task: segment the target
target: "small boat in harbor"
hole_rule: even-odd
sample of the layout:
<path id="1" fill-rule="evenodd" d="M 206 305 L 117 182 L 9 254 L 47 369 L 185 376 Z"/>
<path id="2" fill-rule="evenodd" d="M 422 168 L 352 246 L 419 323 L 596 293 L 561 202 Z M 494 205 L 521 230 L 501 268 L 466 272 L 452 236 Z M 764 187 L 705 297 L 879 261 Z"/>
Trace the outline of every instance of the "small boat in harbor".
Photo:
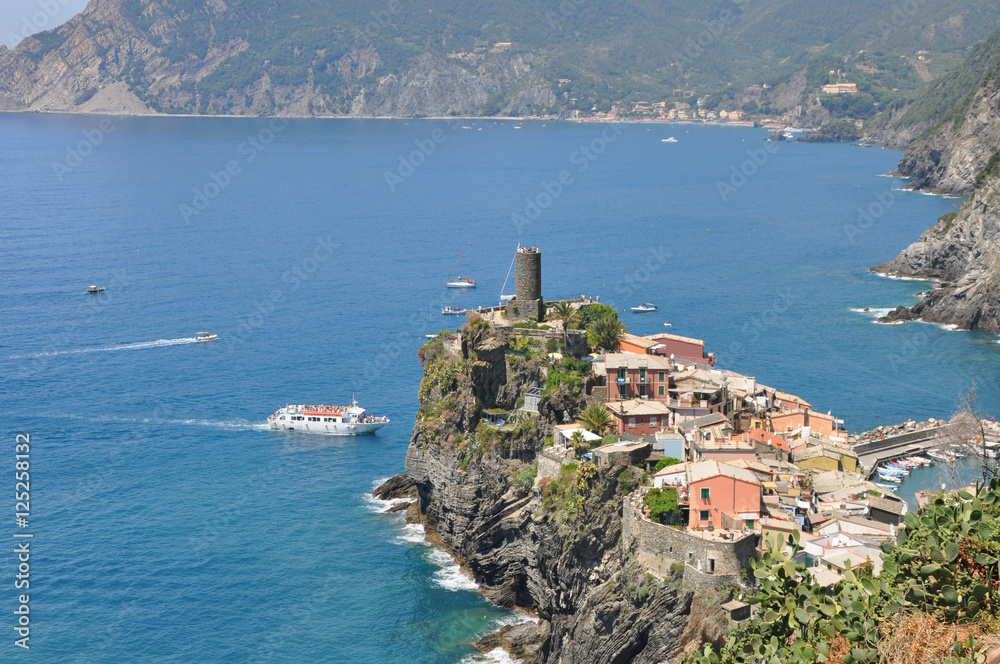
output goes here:
<path id="1" fill-rule="evenodd" d="M 670 143 L 676 143 L 679 141 L 675 137 L 671 136 L 665 139 L 661 139 L 661 142 Z"/>
<path id="2" fill-rule="evenodd" d="M 94 285 L 92 285 L 84 291 L 89 294 L 96 294 L 104 292 L 106 289 L 105 287 Z"/>
<path id="3" fill-rule="evenodd" d="M 953 459 L 946 453 L 940 450 L 932 450 L 927 450 L 926 454 L 936 461 L 943 461 L 948 462 Z"/>
<path id="4" fill-rule="evenodd" d="M 635 313 L 653 312 L 658 310 L 657 306 L 651 303 L 644 303 L 637 306 L 631 307 L 631 311 Z"/>
<path id="5" fill-rule="evenodd" d="M 456 306 L 450 305 L 446 305 L 441 311 L 443 315 L 458 315 L 465 314 L 466 310 Z"/>
<path id="6" fill-rule="evenodd" d="M 378 417 L 366 415 L 364 409 L 358 406 L 356 399 L 352 399 L 351 406 L 307 405 L 288 405 L 267 418 L 270 429 L 337 435 L 355 435 L 372 433 L 389 423 L 388 417 Z"/>
<path id="7" fill-rule="evenodd" d="M 213 333 L 203 332 L 199 332 L 195 334 L 195 339 L 199 342 L 205 342 L 217 339 L 218 335 Z"/>

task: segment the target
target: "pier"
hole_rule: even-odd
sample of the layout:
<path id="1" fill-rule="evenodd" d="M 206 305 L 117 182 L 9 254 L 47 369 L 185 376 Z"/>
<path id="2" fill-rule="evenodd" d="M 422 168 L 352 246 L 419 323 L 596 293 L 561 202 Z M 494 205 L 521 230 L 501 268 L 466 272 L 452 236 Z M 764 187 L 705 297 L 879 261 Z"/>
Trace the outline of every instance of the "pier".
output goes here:
<path id="1" fill-rule="evenodd" d="M 955 445 L 950 436 L 957 427 L 947 424 L 942 426 L 925 429 L 885 438 L 881 440 L 855 445 L 854 449 L 864 472 L 870 480 L 876 473 L 876 468 L 884 462 L 910 455 L 925 453 L 927 450 Z"/>

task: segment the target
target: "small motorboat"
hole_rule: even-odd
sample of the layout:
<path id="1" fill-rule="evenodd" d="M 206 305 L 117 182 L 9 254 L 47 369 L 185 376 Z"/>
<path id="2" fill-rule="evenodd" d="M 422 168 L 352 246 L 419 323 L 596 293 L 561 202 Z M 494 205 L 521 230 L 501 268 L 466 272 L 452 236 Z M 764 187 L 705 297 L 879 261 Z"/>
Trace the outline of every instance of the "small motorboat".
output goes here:
<path id="1" fill-rule="evenodd" d="M 95 286 L 97 285 L 92 285 L 86 289 L 86 293 L 91 294 L 96 294 L 104 292 L 106 290 L 105 287 Z"/>
<path id="2" fill-rule="evenodd" d="M 665 139 L 661 139 L 661 142 L 670 143 L 677 143 L 678 141 L 675 137 L 671 136 Z"/>
<path id="3" fill-rule="evenodd" d="M 637 313 L 652 312 L 657 311 L 658 307 L 656 305 L 649 303 L 644 303 L 637 306 L 631 307 L 631 311 Z"/>
<path id="4" fill-rule="evenodd" d="M 441 309 L 443 315 L 458 315 L 465 314 L 466 310 L 456 306 L 448 305 Z"/>
<path id="5" fill-rule="evenodd" d="M 672 326 L 670 322 L 664 322 L 664 327 L 670 327 Z"/>
<path id="6" fill-rule="evenodd" d="M 215 334 L 206 332 L 198 332 L 195 336 L 196 341 L 201 342 L 205 342 L 217 339 L 219 335 Z"/>

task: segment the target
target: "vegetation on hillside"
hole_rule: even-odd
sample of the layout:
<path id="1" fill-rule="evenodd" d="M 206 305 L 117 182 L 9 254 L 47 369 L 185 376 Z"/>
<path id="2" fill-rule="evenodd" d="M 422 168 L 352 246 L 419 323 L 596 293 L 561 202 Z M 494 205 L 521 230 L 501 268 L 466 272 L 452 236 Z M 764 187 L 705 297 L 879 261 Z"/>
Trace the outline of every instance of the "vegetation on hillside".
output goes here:
<path id="1" fill-rule="evenodd" d="M 964 491 L 949 500 L 941 496 L 918 513 L 908 513 L 895 545 L 883 545 L 883 572 L 875 577 L 869 564 L 845 573 L 845 579 L 828 589 L 818 585 L 804 568 L 795 564 L 789 554 L 798 548 L 797 532 L 786 542 L 769 540 L 761 560 L 754 565 L 756 592 L 749 601 L 756 607 L 753 618 L 737 627 L 720 653 L 707 646 L 690 660 L 697 664 L 714 664 L 732 662 L 842 662 L 846 664 L 887 663 L 901 661 L 944 661 L 973 664 L 983 661 L 987 635 L 1000 633 L 1000 481 L 995 480 L 975 495 Z M 920 640 L 899 641 L 898 635 L 910 634 L 914 624 L 947 624 L 950 638 L 939 652 L 924 652 L 914 660 L 911 653 L 914 646 L 926 647 Z"/>
<path id="2" fill-rule="evenodd" d="M 511 0 L 472 0 L 468 2 L 391 0 L 383 3 L 337 2 L 330 0 L 241 0 L 225 3 L 202 0 L 119 0 L 122 14 L 149 39 L 157 51 L 138 55 L 122 76 L 139 96 L 161 110 L 218 113 L 253 103 L 263 87 L 313 84 L 320 95 L 308 103 L 313 112 L 344 112 L 361 90 L 372 91 L 386 74 L 400 75 L 418 55 L 427 53 L 473 71 L 496 52 L 530 54 L 533 75 L 556 93 L 555 107 L 530 110 L 610 110 L 612 103 L 671 99 L 674 88 L 713 92 L 716 102 L 730 90 L 750 85 L 778 84 L 805 67 L 812 87 L 831 71 L 848 65 L 862 92 L 854 100 L 828 102 L 839 111 L 865 117 L 877 103 L 919 88 L 922 82 L 904 58 L 921 48 L 937 53 L 963 49 L 985 37 L 1000 18 L 1000 7 L 985 0 L 947 0 L 910 9 L 906 4 L 873 5 L 865 0 L 805 4 L 784 0 L 763 3 L 717 0 L 700 2 L 631 0 L 619 3 L 518 3 Z M 172 89 L 180 95 L 149 94 L 151 82 L 143 72 L 159 56 L 176 65 L 203 63 L 224 48 L 234 53 L 236 44 L 246 44 L 207 75 L 195 80 L 196 65 Z M 38 60 L 67 40 L 71 30 L 42 32 L 35 38 L 41 46 L 29 56 Z M 499 91 L 478 110 L 485 115 L 500 112 L 517 90 Z M 784 99 L 785 106 L 804 100 Z"/>

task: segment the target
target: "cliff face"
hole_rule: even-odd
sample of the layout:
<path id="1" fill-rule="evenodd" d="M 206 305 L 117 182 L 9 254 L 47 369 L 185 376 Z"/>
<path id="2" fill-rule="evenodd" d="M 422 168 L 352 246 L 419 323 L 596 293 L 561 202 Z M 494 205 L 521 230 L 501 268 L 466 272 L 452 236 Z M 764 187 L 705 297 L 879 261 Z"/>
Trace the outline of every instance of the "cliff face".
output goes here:
<path id="1" fill-rule="evenodd" d="M 896 171 L 899 175 L 914 179 L 910 187 L 936 193 L 963 194 L 971 192 L 976 184 L 976 178 L 1000 144 L 1000 120 L 995 111 L 1000 100 L 1000 30 L 995 30 L 988 38 L 972 47 L 961 65 L 929 85 L 914 99 L 905 105 L 893 107 L 866 127 L 866 141 L 906 151 Z"/>
<path id="2" fill-rule="evenodd" d="M 871 269 L 877 272 L 891 275 L 935 279 L 943 282 L 909 309 L 900 306 L 884 320 L 910 320 L 918 318 L 930 322 L 956 324 L 961 328 L 1000 332 L 1000 184 L 1000 180 L 995 177 L 983 182 L 959 213 L 945 215 L 913 244 L 908 247 L 895 259 Z"/>
<path id="3" fill-rule="evenodd" d="M 55 30 L 26 38 L 12 51 L 0 45 L 0 110 L 117 114 L 190 113 L 249 115 L 336 115 L 357 117 L 473 115 L 479 113 L 522 115 L 546 110 L 557 101 L 550 85 L 534 72 L 531 52 L 486 52 L 465 66 L 429 53 L 386 53 L 385 39 L 374 45 L 363 38 L 351 46 L 318 44 L 313 54 L 292 66 L 277 68 L 256 51 L 269 47 L 255 31 L 269 33 L 272 19 L 231 2 L 178 0 L 93 0 L 83 12 Z M 293 33 L 288 49 L 306 52 L 298 35 Z M 368 29 L 375 34 L 384 29 L 377 21 Z M 384 10 L 378 19 L 389 25 L 390 15 Z"/>
<path id="4" fill-rule="evenodd" d="M 535 647 L 518 652 L 540 664 L 655 663 L 665 661 L 677 652 L 690 610 L 690 594 L 681 592 L 679 579 L 660 581 L 640 570 L 621 546 L 622 477 L 636 479 L 639 470 L 622 467 L 582 472 L 569 466 L 558 479 L 523 480 L 544 445 L 543 437 L 554 423 L 581 409 L 586 395 L 564 390 L 542 399 L 537 420 L 530 419 L 503 433 L 476 422 L 483 407 L 510 407 L 537 374 L 538 365 L 505 355 L 506 342 L 485 328 L 465 330 L 462 355 L 448 354 L 437 340 L 421 351 L 426 373 L 421 389 L 421 408 L 406 459 L 405 477 L 397 476 L 386 485 L 404 488 L 414 481 L 419 499 L 411 518 L 424 523 L 429 539 L 453 553 L 482 585 L 484 595 L 501 606 L 528 610 L 539 616 Z"/>
<path id="5" fill-rule="evenodd" d="M 937 193 L 950 194 L 968 194 L 974 189 L 977 175 L 985 166 L 1000 144 L 1000 116 L 996 112 L 1000 99 L 1000 80 L 990 79 L 976 91 L 966 113 L 956 121 L 947 121 L 932 131 L 929 136 L 917 140 L 907 148 L 898 166 L 897 174 L 914 179 L 910 187 Z"/>

